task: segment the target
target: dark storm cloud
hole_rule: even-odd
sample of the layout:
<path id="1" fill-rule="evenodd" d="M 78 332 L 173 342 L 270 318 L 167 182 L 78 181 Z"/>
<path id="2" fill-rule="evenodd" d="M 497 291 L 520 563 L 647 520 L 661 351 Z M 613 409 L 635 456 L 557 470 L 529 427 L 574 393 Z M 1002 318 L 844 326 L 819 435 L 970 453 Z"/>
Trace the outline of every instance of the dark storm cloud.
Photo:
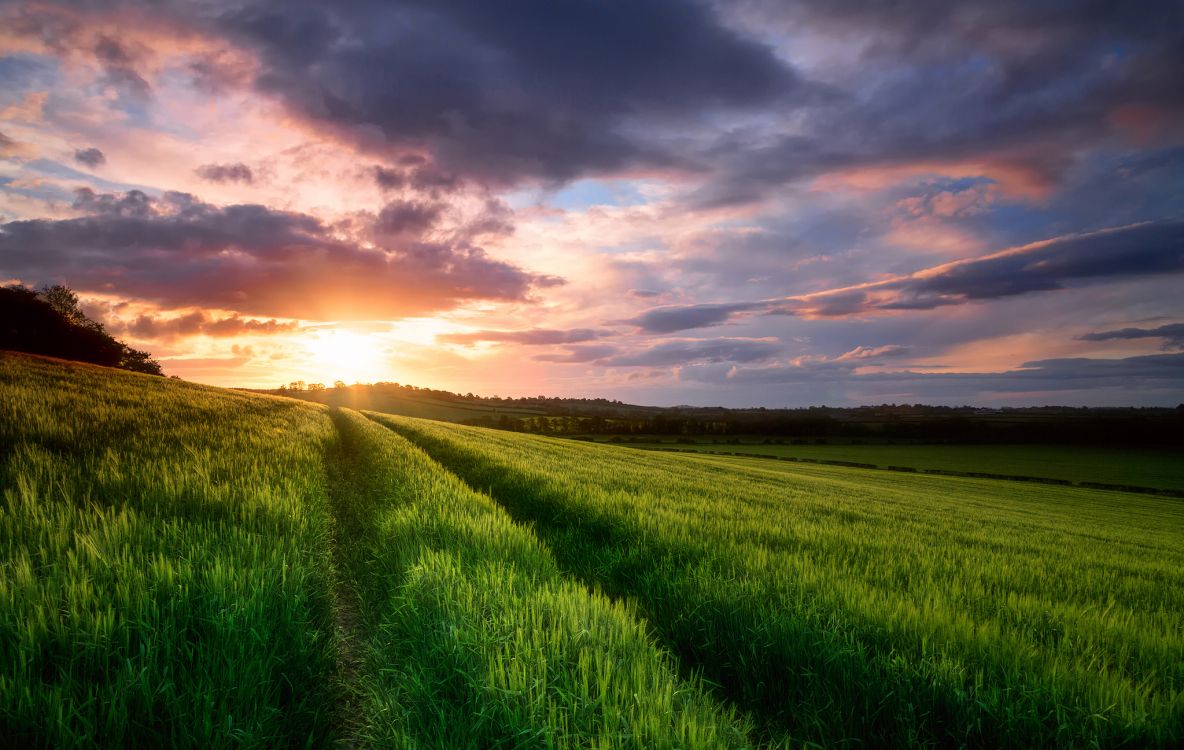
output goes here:
<path id="1" fill-rule="evenodd" d="M 897 310 L 930 310 L 944 306 L 999 299 L 1031 293 L 1055 291 L 1084 283 L 1096 283 L 1151 275 L 1184 273 L 1184 221 L 1164 221 L 1132 225 L 1048 240 L 978 258 L 950 263 L 887 280 L 801 296 L 769 299 L 752 302 L 692 305 L 654 308 L 628 321 L 646 332 L 661 333 L 715 326 L 756 314 L 791 314 L 815 317 L 839 317 Z"/>
<path id="2" fill-rule="evenodd" d="M 210 182 L 223 183 L 253 183 L 255 176 L 249 166 L 240 162 L 227 164 L 209 164 L 200 166 L 194 171 L 199 177 Z"/>
<path id="3" fill-rule="evenodd" d="M 1121 329 L 1088 333 L 1079 337 L 1080 340 L 1093 341 L 1124 340 L 1150 338 L 1163 338 L 1165 348 L 1184 348 L 1184 324 L 1168 324 L 1153 328 L 1144 328 L 1130 327 Z"/>
<path id="4" fill-rule="evenodd" d="M 444 334 L 437 336 L 437 340 L 444 343 L 470 345 L 482 342 L 500 342 L 530 345 L 551 345 L 576 343 L 594 340 L 609 335 L 610 331 L 587 329 L 556 330 L 550 329 L 531 329 L 519 331 L 507 331 L 489 330 L 461 333 Z"/>
<path id="5" fill-rule="evenodd" d="M 718 175 L 693 196 L 699 205 L 725 205 L 756 200 L 770 187 L 836 170 L 930 163 L 938 172 L 951 162 L 962 162 L 1035 192 L 1060 185 L 1085 150 L 1110 145 L 1123 122 L 1151 117 L 1165 135 L 1184 124 L 1184 33 L 1184 4 L 1171 0 L 1142 3 L 1067 3 L 1018 0 L 955 2 L 888 3 L 869 1 L 759 2 L 717 3 L 723 13 L 741 18 L 741 26 L 765 34 L 769 28 L 786 34 L 791 50 L 798 41 L 851 49 L 850 69 L 822 69 L 847 96 L 810 111 L 798 133 L 758 141 L 730 134 L 720 139 L 711 156 Z"/>
<path id="6" fill-rule="evenodd" d="M 255 86 L 282 99 L 298 114 L 368 147 L 428 149 L 443 168 L 498 182 L 511 182 L 524 177 L 565 180 L 583 173 L 681 161 L 651 130 L 659 122 L 685 122 L 713 109 L 759 108 L 787 100 L 804 89 L 793 72 L 765 47 L 723 26 L 704 4 L 640 0 L 625 7 L 588 0 L 556 3 L 545 0 L 418 2 L 395 3 L 254 2 L 220 13 L 215 24 L 225 33 L 256 51 L 263 64 Z"/>
<path id="7" fill-rule="evenodd" d="M 791 24 L 811 32 L 837 36 L 854 32 L 875 41 L 859 50 L 863 59 L 887 58 L 920 60 L 959 57 L 968 50 L 987 51 L 1015 45 L 1016 37 L 1037 28 L 1041 30 L 1040 37 L 1011 52 L 1019 59 L 1042 59 L 1070 44 L 1089 44 L 1101 37 L 1132 39 L 1158 38 L 1178 33 L 1184 12 L 1177 0 L 1148 0 L 1135 5 L 1119 2 L 1065 3 L 1025 0 L 962 0 L 956 4 L 941 0 L 911 0 L 907 2 L 884 2 L 880 0 L 798 0 L 790 4 L 778 0 L 731 0 L 717 3 L 723 10 L 755 13 L 767 21 Z"/>
<path id="8" fill-rule="evenodd" d="M 1058 185 L 1085 150 L 1105 145 L 1124 116 L 1160 118 L 1165 132 L 1184 122 L 1184 39 L 1184 5 L 1175 0 L 1078 4 L 1044 1 L 883 3 L 872 0 L 707 2 L 640 0 L 625 7 L 588 0 L 490 3 L 479 0 L 314 3 L 310 0 L 247 0 L 243 2 L 163 3 L 100 2 L 86 5 L 96 15 L 115 7 L 132 7 L 177 29 L 227 40 L 259 58 L 252 86 L 280 98 L 294 114 L 394 161 L 401 152 L 426 157 L 420 183 L 473 177 L 507 184 L 527 177 L 560 180 L 640 166 L 675 166 L 712 176 L 693 202 L 716 205 L 755 200 L 773 186 L 835 170 L 929 162 L 969 161 L 1038 189 Z M 87 16 L 27 10 L 14 18 L 13 29 L 65 49 L 79 39 Z M 787 52 L 804 45 L 848 50 L 846 71 L 824 64 L 811 74 L 826 83 L 806 82 L 758 39 L 783 36 Z M 111 78 L 142 79 L 140 50 L 115 37 L 90 35 L 88 46 Z M 765 123 L 755 127 L 720 127 L 720 111 L 755 113 Z M 386 187 L 402 186 L 410 176 L 392 162 L 374 176 Z M 792 111 L 792 135 L 774 125 Z"/>
<path id="9" fill-rule="evenodd" d="M 930 164 L 939 172 L 954 161 L 1036 192 L 1060 185 L 1084 153 L 1111 144 L 1122 122 L 1150 118 L 1165 133 L 1184 124 L 1184 6 L 1176 0 L 1079 4 L 1045 1 L 883 3 L 872 0 L 716 3 L 639 0 L 624 6 L 587 0 L 492 3 L 476 0 L 317 3 L 307 0 L 200 3 L 99 2 L 63 15 L 29 9 L 14 18 L 13 29 L 65 49 L 85 38 L 95 59 L 125 88 L 148 87 L 140 71 L 144 52 L 113 36 L 84 36 L 86 14 L 128 7 L 184 33 L 202 33 L 253 53 L 259 64 L 249 78 L 238 65 L 232 78 L 278 98 L 297 116 L 387 160 L 373 176 L 385 190 L 407 186 L 446 192 L 466 178 L 507 185 L 530 177 L 556 181 L 638 167 L 675 167 L 707 176 L 691 205 L 724 205 L 756 200 L 778 185 L 838 170 Z M 822 63 L 807 82 L 759 40 L 781 36 L 790 55 L 798 46 L 821 50 Z M 846 68 L 825 63 L 830 50 L 848 50 Z M 422 160 L 418 165 L 397 164 L 401 154 Z M 756 120 L 729 120 L 727 114 L 756 115 Z"/>
<path id="10" fill-rule="evenodd" d="M 106 158 L 104 153 L 98 148 L 90 147 L 88 148 L 75 150 L 74 155 L 75 161 L 89 167 L 94 168 L 102 165 L 106 163 Z"/>
<path id="11" fill-rule="evenodd" d="M 488 256 L 482 249 L 463 241 L 450 244 L 408 240 L 395 246 L 371 248 L 340 236 L 316 217 L 254 205 L 213 206 L 185 193 L 168 193 L 157 199 L 135 190 L 125 194 L 100 194 L 80 189 L 75 207 L 86 215 L 66 220 L 37 219 L 0 223 L 0 271 L 14 277 L 38 281 L 60 280 L 82 291 L 100 291 L 136 297 L 172 307 L 203 306 L 248 314 L 324 320 L 390 317 L 444 310 L 469 300 L 525 300 L 532 288 L 562 283 L 558 278 L 536 275 Z"/>
<path id="12" fill-rule="evenodd" d="M 782 349 L 777 343 L 763 340 L 731 338 L 717 338 L 713 339 L 665 341 L 642 350 L 619 354 L 598 362 L 607 366 L 668 366 L 681 365 L 693 362 L 736 362 L 741 363 L 768 360 L 779 355 Z"/>

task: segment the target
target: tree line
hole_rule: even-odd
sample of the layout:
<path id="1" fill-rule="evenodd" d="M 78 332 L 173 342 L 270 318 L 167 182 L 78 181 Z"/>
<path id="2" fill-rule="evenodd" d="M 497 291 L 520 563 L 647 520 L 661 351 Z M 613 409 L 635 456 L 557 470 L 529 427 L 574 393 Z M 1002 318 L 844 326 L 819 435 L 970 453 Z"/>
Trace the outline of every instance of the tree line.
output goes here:
<path id="1" fill-rule="evenodd" d="M 77 294 L 64 285 L 54 285 L 35 290 L 19 285 L 0 287 L 0 349 L 49 356 L 155 375 L 164 375 L 160 365 L 148 352 L 133 348 L 111 336 L 100 323 L 89 318 L 82 310 Z"/>
<path id="2" fill-rule="evenodd" d="M 987 414 L 933 411 L 909 420 L 855 416 L 859 410 L 834 409 L 837 414 L 803 414 L 725 410 L 706 419 L 663 412 L 646 416 L 552 415 L 540 416 L 484 415 L 467 420 L 466 424 L 527 433 L 567 436 L 592 435 L 687 437 L 728 437 L 751 436 L 767 438 L 866 440 L 893 440 L 940 443 L 981 444 L 1047 444 L 1184 445 L 1184 406 L 1173 409 L 1019 409 Z"/>

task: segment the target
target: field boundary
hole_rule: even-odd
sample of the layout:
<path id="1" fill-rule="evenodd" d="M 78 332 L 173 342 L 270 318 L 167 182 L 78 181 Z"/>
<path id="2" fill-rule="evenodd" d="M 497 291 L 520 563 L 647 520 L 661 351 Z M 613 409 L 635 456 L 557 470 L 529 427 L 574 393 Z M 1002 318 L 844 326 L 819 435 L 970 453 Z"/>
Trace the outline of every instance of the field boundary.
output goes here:
<path id="1" fill-rule="evenodd" d="M 863 469 L 944 476 L 1014 481 L 1143 494 L 1147 494 L 1184 499 L 1184 490 L 1176 490 L 1143 486 L 1084 481 L 1077 481 L 1045 477 L 951 470 L 875 464 L 829 459 L 783 456 L 745 452 L 702 450 L 683 448 L 615 446 L 647 451 L 748 458 L 757 458 L 796 463 L 802 463 Z"/>

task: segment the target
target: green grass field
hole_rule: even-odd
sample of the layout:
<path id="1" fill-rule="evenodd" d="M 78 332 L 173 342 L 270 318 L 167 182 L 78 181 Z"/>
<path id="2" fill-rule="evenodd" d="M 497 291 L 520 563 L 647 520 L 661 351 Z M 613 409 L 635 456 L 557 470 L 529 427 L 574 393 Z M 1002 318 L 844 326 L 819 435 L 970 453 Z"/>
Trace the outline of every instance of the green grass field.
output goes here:
<path id="1" fill-rule="evenodd" d="M 0 354 L 0 745 L 18 747 L 396 747 L 400 748 L 1015 747 L 1178 747 L 1184 740 L 1184 502 L 1171 498 L 1068 487 L 712 456 L 650 453 L 353 411 L 24 356 Z"/>
<path id="2" fill-rule="evenodd" d="M 1184 452 L 1178 449 L 1051 445 L 858 444 L 836 442 L 825 444 L 772 444 L 753 439 L 739 443 L 702 441 L 690 442 L 656 439 L 648 442 L 630 442 L 625 445 L 632 448 L 738 454 L 871 464 L 881 468 L 897 467 L 955 472 L 970 472 L 1053 479 L 1076 483 L 1087 482 L 1184 491 Z"/>
<path id="3" fill-rule="evenodd" d="M 732 701 L 752 714 L 772 739 L 833 745 L 993 747 L 1171 745 L 1184 738 L 1184 504 L 1174 499 L 1043 485 L 792 464 L 771 464 L 647 453 L 391 417 L 378 417 L 532 525 L 568 572 L 591 585 L 633 602 L 688 671 L 699 670 Z"/>
<path id="4" fill-rule="evenodd" d="M 334 433 L 325 411 L 277 398 L 254 397 L 148 376 L 0 354 L 0 488 L 0 736 L 13 747 L 306 745 L 309 737 L 335 737 L 331 567 L 322 456 Z"/>

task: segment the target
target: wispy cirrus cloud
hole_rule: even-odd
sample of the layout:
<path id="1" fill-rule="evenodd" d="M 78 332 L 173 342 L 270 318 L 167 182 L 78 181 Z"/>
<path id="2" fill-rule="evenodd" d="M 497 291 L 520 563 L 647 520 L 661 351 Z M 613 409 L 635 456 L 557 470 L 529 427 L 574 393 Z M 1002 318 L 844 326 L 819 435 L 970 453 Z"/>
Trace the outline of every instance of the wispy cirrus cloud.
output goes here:
<path id="1" fill-rule="evenodd" d="M 1184 221 L 1154 222 L 1056 238 L 998 252 L 982 257 L 943 264 L 889 279 L 797 296 L 751 302 L 670 306 L 652 309 L 629 321 L 649 333 L 667 333 L 677 330 L 714 326 L 755 314 L 781 314 L 824 317 L 881 314 L 891 311 L 920 310 L 994 300 L 1031 293 L 1061 290 L 1072 284 L 1156 274 L 1184 273 Z"/>
<path id="2" fill-rule="evenodd" d="M 596 329 L 571 329 L 565 330 L 543 329 L 530 329 L 517 331 L 486 330 L 458 333 L 443 334 L 436 337 L 439 342 L 468 345 L 484 342 L 499 343 L 509 343 L 532 346 L 566 344 L 585 342 L 611 335 L 611 331 Z"/>
<path id="3" fill-rule="evenodd" d="M 1153 328 L 1130 327 L 1119 329 L 1086 333 L 1080 336 L 1079 340 L 1092 341 L 1128 340 L 1154 338 L 1163 339 L 1165 348 L 1184 348 L 1184 324 L 1177 323 L 1163 325 Z"/>
<path id="4" fill-rule="evenodd" d="M 562 364 L 572 364 L 597 363 L 607 359 L 620 352 L 620 347 L 607 344 L 593 345 L 569 347 L 564 352 L 550 352 L 533 356 L 534 361 Z"/>
<path id="5" fill-rule="evenodd" d="M 782 346 L 775 341 L 739 338 L 712 338 L 708 339 L 675 340 L 663 341 L 648 347 L 613 355 L 600 362 L 607 366 L 630 367 L 643 366 L 647 367 L 683 365 L 696 362 L 752 362 L 772 359 L 782 352 Z"/>
<path id="6" fill-rule="evenodd" d="M 772 306 L 769 302 L 759 301 L 758 302 L 716 303 L 666 306 L 650 309 L 636 317 L 623 322 L 636 325 L 642 332 L 663 334 L 692 329 L 720 325 L 742 314 L 756 312 L 767 312 Z"/>

